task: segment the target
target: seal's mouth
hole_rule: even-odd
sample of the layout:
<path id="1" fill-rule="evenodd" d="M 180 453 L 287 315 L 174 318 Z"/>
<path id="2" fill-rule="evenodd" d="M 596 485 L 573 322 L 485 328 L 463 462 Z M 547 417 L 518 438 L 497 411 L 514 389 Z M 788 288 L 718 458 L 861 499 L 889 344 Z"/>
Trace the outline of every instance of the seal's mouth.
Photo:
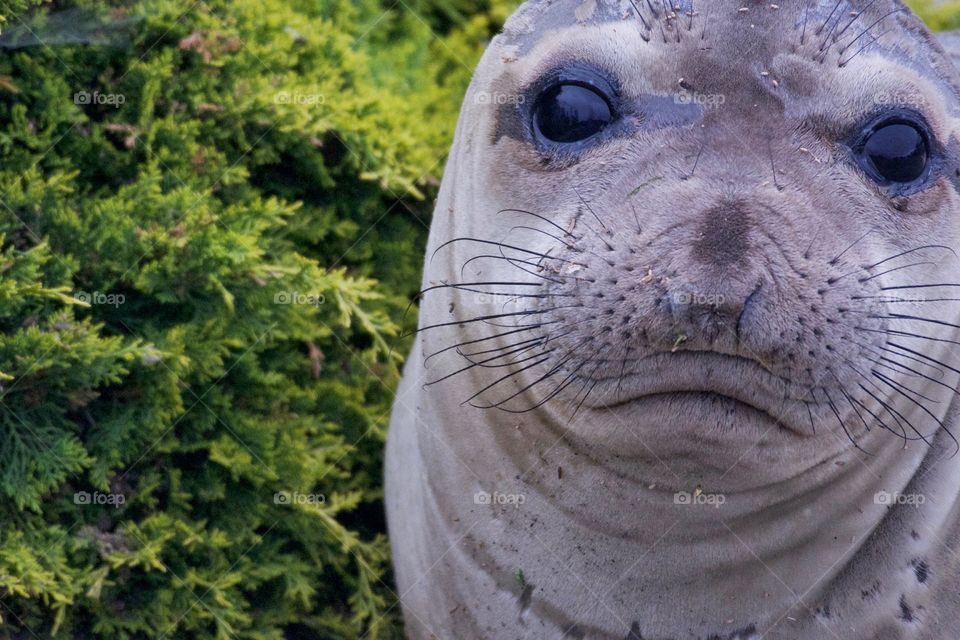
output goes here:
<path id="1" fill-rule="evenodd" d="M 712 352 L 655 353 L 638 360 L 630 370 L 618 376 L 595 377 L 594 381 L 603 389 L 590 404 L 591 408 L 615 410 L 634 407 L 642 403 L 668 403 L 673 409 L 684 408 L 702 413 L 742 417 L 748 414 L 789 430 L 807 432 L 800 424 L 809 414 L 811 406 L 817 404 L 810 394 L 810 386 L 778 376 L 760 363 L 749 358 Z"/>

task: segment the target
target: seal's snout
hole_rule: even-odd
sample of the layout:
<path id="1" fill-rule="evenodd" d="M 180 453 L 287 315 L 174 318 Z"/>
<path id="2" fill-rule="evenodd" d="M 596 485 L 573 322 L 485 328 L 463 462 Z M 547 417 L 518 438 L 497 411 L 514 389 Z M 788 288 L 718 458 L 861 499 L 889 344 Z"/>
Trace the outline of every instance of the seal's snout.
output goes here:
<path id="1" fill-rule="evenodd" d="M 763 282 L 729 281 L 725 284 L 708 288 L 695 284 L 685 284 L 677 287 L 668 294 L 666 308 L 678 336 L 684 336 L 684 342 L 695 343 L 703 342 L 703 346 L 715 346 L 723 337 L 733 341 L 739 338 L 744 329 L 748 330 L 756 317 L 762 294 Z"/>
<path id="2" fill-rule="evenodd" d="M 705 210 L 695 229 L 686 267 L 679 270 L 678 277 L 668 282 L 664 310 L 668 315 L 671 326 L 689 345 L 714 346 L 721 337 L 733 338 L 737 335 L 748 308 L 756 299 L 760 275 L 752 272 L 751 251 L 751 218 L 748 207 L 740 200 L 724 200 Z"/>

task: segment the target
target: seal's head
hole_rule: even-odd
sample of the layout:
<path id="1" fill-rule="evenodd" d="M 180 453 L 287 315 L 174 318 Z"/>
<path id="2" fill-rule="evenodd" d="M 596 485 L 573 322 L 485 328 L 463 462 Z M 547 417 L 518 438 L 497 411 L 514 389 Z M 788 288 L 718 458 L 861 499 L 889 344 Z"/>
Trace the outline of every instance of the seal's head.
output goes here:
<path id="1" fill-rule="evenodd" d="M 722 447 L 742 433 L 771 442 L 840 435 L 808 451 L 806 466 L 885 431 L 907 440 L 928 440 L 940 429 L 957 381 L 957 242 L 960 229 L 957 86 L 952 65 L 924 27 L 899 2 L 830 0 L 780 4 L 726 1 L 665 3 L 645 0 L 529 1 L 510 21 L 482 61 L 467 98 L 434 225 L 427 281 L 424 345 L 433 379 L 467 378 L 465 401 L 493 410 L 540 413 L 590 439 L 569 417 L 587 412 L 590 426 L 627 424 L 640 435 L 660 432 Z"/>

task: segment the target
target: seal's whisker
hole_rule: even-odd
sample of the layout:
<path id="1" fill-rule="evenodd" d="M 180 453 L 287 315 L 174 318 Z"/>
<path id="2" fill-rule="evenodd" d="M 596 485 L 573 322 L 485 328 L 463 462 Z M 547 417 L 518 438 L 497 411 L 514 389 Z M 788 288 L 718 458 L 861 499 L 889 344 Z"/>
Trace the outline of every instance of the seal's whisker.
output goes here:
<path id="1" fill-rule="evenodd" d="M 960 342 L 942 338 L 940 338 L 891 329 L 872 329 L 864 327 L 855 327 L 860 330 L 872 333 L 879 333 L 913 338 L 935 342 L 945 343 L 949 344 L 960 345 Z"/>
<path id="2" fill-rule="evenodd" d="M 783 191 L 784 187 L 780 185 L 777 176 L 777 170 L 772 147 L 772 142 L 768 139 L 768 151 L 770 159 L 770 162 L 773 179 L 773 185 L 777 191 Z"/>
<path id="3" fill-rule="evenodd" d="M 957 256 L 956 251 L 949 246 L 937 244 L 930 244 L 921 246 L 895 254 L 871 265 L 865 266 L 864 269 L 869 270 L 894 259 L 920 251 L 928 249 L 942 249 L 952 252 L 956 258 Z"/>
<path id="4" fill-rule="evenodd" d="M 590 342 L 593 338 L 586 338 L 568 350 L 554 367 L 541 377 L 509 397 L 497 403 L 482 408 L 498 408 L 513 413 L 524 413 L 543 406 L 561 392 L 575 380 L 577 374 L 582 367 L 589 363 L 590 359 L 584 359 L 557 387 L 538 403 L 522 411 L 514 411 L 506 409 L 503 405 L 518 396 L 532 389 L 539 384 L 560 372 L 563 368 L 574 356 L 576 351 L 582 346 Z"/>
<path id="5" fill-rule="evenodd" d="M 864 418 L 851 396 L 846 390 L 843 385 L 831 370 L 831 375 L 833 375 L 838 385 L 838 389 L 850 405 L 868 432 L 871 431 L 871 426 Z"/>
<path id="6" fill-rule="evenodd" d="M 924 298 L 910 299 L 887 296 L 851 296 L 851 299 L 858 300 L 866 300 L 875 299 L 888 304 L 919 304 L 937 302 L 960 302 L 960 298 Z"/>
<path id="7" fill-rule="evenodd" d="M 850 398 L 865 411 L 871 415 L 879 426 L 888 432 L 898 437 L 901 437 L 905 442 L 909 440 L 903 427 L 898 423 L 902 433 L 899 433 L 893 430 L 886 422 L 864 403 L 858 399 L 854 398 L 851 394 Z"/>
<path id="8" fill-rule="evenodd" d="M 636 15 L 643 24 L 645 29 L 650 32 L 651 26 L 644 17 L 636 4 L 635 0 L 630 0 L 630 3 L 632 6 Z"/>
<path id="9" fill-rule="evenodd" d="M 846 60 L 841 59 L 838 63 L 838 68 L 843 68 L 858 55 L 885 35 L 891 31 L 891 29 L 887 29 L 876 36 L 859 48 L 851 57 Z M 845 49 L 841 49 L 840 53 L 841 57 Z"/>
<path id="10" fill-rule="evenodd" d="M 499 247 L 501 250 L 508 249 L 524 253 L 544 259 L 555 260 L 561 262 L 572 262 L 572 261 L 540 252 L 513 245 L 509 245 L 498 241 L 468 237 L 459 237 L 447 241 L 441 244 L 432 254 L 432 259 L 441 250 L 448 246 L 458 242 L 471 242 L 481 244 L 485 244 Z"/>
<path id="11" fill-rule="evenodd" d="M 892 268 L 868 277 L 859 278 L 859 282 L 863 283 L 893 272 L 919 266 L 929 266 L 936 265 L 936 262 L 925 261 L 923 262 L 918 262 Z M 844 275 L 837 279 L 838 280 L 848 276 Z M 850 273 L 856 273 L 855 271 Z"/>
<path id="12" fill-rule="evenodd" d="M 572 308 L 570 307 L 555 307 L 557 308 L 545 309 L 527 310 L 515 312 L 488 315 L 464 320 L 457 320 L 434 324 L 419 328 L 411 332 L 404 334 L 405 337 L 438 328 L 457 326 L 489 320 L 511 317 L 543 315 L 549 312 L 563 308 Z"/>
<path id="13" fill-rule="evenodd" d="M 904 358 L 908 360 L 914 361 L 919 364 L 930 368 L 939 373 L 941 378 L 945 375 L 943 370 L 929 363 L 914 357 L 890 349 L 886 347 L 882 347 L 881 350 L 895 356 Z M 901 362 L 901 366 L 905 366 Z"/>
<path id="14" fill-rule="evenodd" d="M 902 430 L 904 425 L 899 421 L 902 419 L 913 433 L 916 434 L 917 438 L 912 438 L 906 434 L 906 430 L 903 430 L 902 437 L 906 440 L 922 440 L 929 445 L 927 437 L 918 430 L 911 421 L 898 411 L 889 403 L 885 401 L 879 396 L 862 385 L 858 383 L 859 386 L 883 407 L 886 412 L 892 416 Z M 874 387 L 879 394 L 886 395 L 882 389 L 871 379 L 867 377 L 861 372 L 857 370 L 857 373 Z M 892 388 L 898 393 L 911 400 L 911 398 L 895 387 L 888 384 Z"/>
<path id="15" fill-rule="evenodd" d="M 889 315 L 883 316 L 867 316 L 869 317 L 877 319 L 904 320 L 915 321 L 960 329 L 960 325 L 933 318 L 929 318 L 907 314 L 891 313 Z"/>
<path id="16" fill-rule="evenodd" d="M 897 412 L 875 394 L 858 382 L 858 387 L 875 400 L 893 419 L 900 431 L 895 431 L 880 418 L 880 425 L 894 435 L 901 438 L 905 443 L 918 439 L 907 435 L 907 431 L 901 422 Z"/>
<path id="17" fill-rule="evenodd" d="M 543 358 L 509 373 L 499 378 L 495 381 L 487 385 L 465 400 L 462 404 L 468 404 L 473 406 L 472 401 L 503 382 L 549 360 L 549 356 Z"/>
<path id="18" fill-rule="evenodd" d="M 418 298 L 429 292 L 440 289 L 452 288 L 459 289 L 463 287 L 490 286 L 519 286 L 542 287 L 544 283 L 515 282 L 513 281 L 482 281 L 478 282 L 470 282 L 450 283 L 430 286 L 422 290 L 416 294 Z"/>
<path id="19" fill-rule="evenodd" d="M 848 359 L 844 359 L 843 364 L 861 378 L 868 384 L 878 393 L 882 395 L 886 395 L 884 391 L 879 386 L 872 378 L 868 377 Z M 865 387 L 860 383 L 857 384 L 880 404 L 893 419 L 902 432 L 902 437 L 906 440 L 906 431 L 896 415 L 893 414 L 888 406 L 883 403 L 878 396 Z"/>
<path id="20" fill-rule="evenodd" d="M 538 336 L 533 338 L 501 347 L 497 347 L 490 349 L 468 353 L 464 352 L 460 349 L 456 350 L 458 354 L 466 359 L 470 360 L 471 358 L 501 351 L 534 343 L 534 346 L 541 346 L 546 344 L 548 340 L 547 336 Z"/>
<path id="21" fill-rule="evenodd" d="M 522 358 L 500 364 L 489 364 L 487 363 L 512 354 L 506 354 L 494 357 L 487 360 L 476 365 L 485 369 L 495 369 L 514 366 L 540 357 L 548 356 L 556 350 L 551 349 L 546 351 L 542 351 Z M 535 345 L 518 350 L 515 355 L 534 349 L 541 345 Z"/>
<path id="22" fill-rule="evenodd" d="M 866 6 L 856 12 L 856 13 L 846 25 L 839 31 L 834 39 L 835 43 L 839 41 L 847 30 L 862 17 L 871 6 L 875 4 L 876 0 L 871 0 Z"/>
<path id="23" fill-rule="evenodd" d="M 498 355 L 478 362 L 466 357 L 463 353 L 458 350 L 459 355 L 463 356 L 470 364 L 440 378 L 426 383 L 422 386 L 425 388 L 435 385 L 476 367 L 495 368 L 505 366 L 511 366 L 521 362 L 529 360 L 530 358 L 505 364 L 505 365 L 490 366 L 485 364 L 506 356 L 525 351 L 540 345 L 535 343 L 535 345 L 508 353 Z M 539 343 L 543 343 L 543 338 L 535 338 Z M 539 357 L 545 355 L 545 353 L 540 353 L 532 357 Z"/>
<path id="24" fill-rule="evenodd" d="M 902 12 L 902 9 L 898 8 L 885 14 L 876 20 L 862 31 L 848 43 L 843 46 L 839 49 L 840 55 L 844 54 L 847 49 L 860 39 L 864 35 L 869 33 L 871 29 L 879 24 L 889 16 Z M 844 63 L 849 63 L 852 57 Z M 858 53 L 864 49 L 862 49 L 856 53 Z M 875 41 L 878 38 L 874 38 Z"/>
<path id="25" fill-rule="evenodd" d="M 527 225 L 518 225 L 511 228 L 510 231 L 511 232 L 517 229 L 522 229 L 531 231 L 542 234 L 555 240 L 566 247 L 568 249 L 572 251 L 578 251 L 578 249 L 573 245 L 552 233 Z"/>
<path id="26" fill-rule="evenodd" d="M 586 392 L 583 397 L 577 405 L 570 417 L 569 420 L 571 422 L 575 419 L 584 404 L 588 398 L 593 392 L 599 383 L 599 379 L 593 382 L 593 383 Z"/>
<path id="27" fill-rule="evenodd" d="M 576 236 L 553 221 L 542 215 L 525 210 L 519 209 L 502 209 L 496 213 L 499 215 L 506 213 L 517 213 L 531 216 L 543 221 L 557 229 L 566 236 L 578 241 L 580 238 Z"/>
<path id="28" fill-rule="evenodd" d="M 477 366 L 474 362 L 468 365 L 452 372 L 440 378 L 435 380 L 429 381 L 423 384 L 423 388 L 427 388 L 435 385 L 452 378 L 456 376 L 461 373 L 465 372 L 474 368 Z"/>
<path id="29" fill-rule="evenodd" d="M 510 299 L 505 301 L 504 305 L 509 304 L 510 300 L 531 299 L 541 299 L 541 300 L 558 298 L 573 297 L 573 294 L 565 293 L 522 294 L 514 292 L 494 291 L 490 291 L 457 286 L 452 288 L 466 292 L 475 293 L 486 296 Z"/>
<path id="30" fill-rule="evenodd" d="M 502 400 L 496 403 L 490 404 L 484 406 L 478 405 L 471 405 L 477 408 L 487 409 L 494 408 L 501 410 L 508 413 L 522 414 L 536 409 L 544 405 L 555 397 L 558 393 L 562 391 L 562 388 L 556 389 L 538 402 L 530 407 L 520 410 L 509 409 L 505 405 L 512 400 L 532 389 L 541 383 L 546 381 L 562 371 L 565 364 L 573 358 L 572 353 L 551 368 L 542 376 L 522 389 Z M 570 373 L 567 379 L 574 377 L 576 373 Z"/>
<path id="31" fill-rule="evenodd" d="M 543 336 L 539 336 L 513 344 L 473 353 L 467 353 L 460 349 L 456 349 L 456 353 L 471 363 L 480 364 L 493 361 L 501 358 L 528 350 L 531 348 L 544 344 L 544 340 Z M 492 353 L 498 353 L 498 355 L 479 361 L 472 360 L 475 357 L 489 354 Z"/>
<path id="32" fill-rule="evenodd" d="M 466 341 L 446 347 L 428 354 L 423 361 L 425 366 L 430 359 L 458 348 L 491 340 L 528 331 L 533 331 L 546 325 L 558 323 L 560 321 L 551 321 L 528 326 L 526 327 L 492 335 L 477 339 Z"/>
<path id="33" fill-rule="evenodd" d="M 635 203 L 631 202 L 630 201 L 630 205 L 633 213 L 637 228 L 637 234 L 639 235 L 643 233 L 642 225 L 641 225 Z"/>
<path id="34" fill-rule="evenodd" d="M 606 232 L 610 233 L 610 230 L 580 193 L 576 187 L 572 187 L 574 191 L 583 205 L 593 216 Z"/>
<path id="35" fill-rule="evenodd" d="M 465 276 L 465 271 L 468 266 L 475 261 L 485 259 L 501 260 L 506 262 L 518 269 L 535 277 L 562 285 L 563 281 L 555 278 L 568 278 L 569 276 L 553 272 L 548 276 L 519 265 L 524 264 L 537 269 L 543 270 L 543 266 L 538 263 L 500 255 L 488 254 L 483 254 L 472 257 L 464 262 L 460 269 L 460 273 L 461 277 Z"/>
<path id="36" fill-rule="evenodd" d="M 503 323 L 498 322 L 491 320 L 484 320 L 483 323 L 488 326 L 498 328 L 507 328 L 505 329 L 520 327 L 525 327 L 529 325 L 523 325 Z"/>
<path id="37" fill-rule="evenodd" d="M 895 361 L 889 361 L 885 362 L 886 358 L 868 345 L 860 342 L 856 342 L 865 352 L 877 357 L 873 358 L 868 358 L 866 359 L 880 366 L 910 377 L 915 377 L 907 367 Z M 895 365 L 902 368 L 898 369 L 891 365 Z"/>
<path id="38" fill-rule="evenodd" d="M 820 57 L 824 57 L 839 36 L 839 33 L 831 43 L 831 37 L 836 29 L 839 25 L 842 19 L 843 14 L 842 12 L 837 16 L 837 20 L 833 24 L 829 31 L 823 36 L 819 51 L 823 55 Z M 838 5 L 834 8 L 834 12 L 839 4 L 845 0 L 838 0 Z M 827 22 L 829 22 L 830 18 L 829 16 Z M 857 16 L 853 19 L 856 20 Z M 833 14 L 831 11 L 831 17 Z M 824 25 L 825 28 L 826 23 Z"/>
<path id="39" fill-rule="evenodd" d="M 872 374 L 886 384 L 898 394 L 908 400 L 919 408 L 936 422 L 942 430 L 949 431 L 942 421 L 935 416 L 926 406 L 915 399 L 901 388 L 901 386 L 891 382 L 883 375 L 873 371 Z M 922 434 L 908 421 L 911 428 L 925 443 L 932 446 L 928 436 Z"/>
<path id="40" fill-rule="evenodd" d="M 908 348 L 902 345 L 892 342 L 888 342 L 888 345 L 897 348 L 934 363 L 955 373 L 960 374 L 960 369 L 957 369 L 946 364 L 937 359 L 920 352 Z"/>
<path id="41" fill-rule="evenodd" d="M 934 404 L 940 404 L 940 401 L 934 399 L 924 395 L 900 382 L 894 380 L 874 369 L 871 369 L 871 374 L 888 384 L 896 386 L 905 393 L 908 393 L 921 399 Z"/>
<path id="42" fill-rule="evenodd" d="M 863 240 L 872 233 L 874 232 L 874 229 L 869 230 L 856 240 L 847 247 L 835 257 L 828 261 L 828 264 L 832 266 L 837 264 L 841 257 L 851 250 L 855 246 Z"/>
<path id="43" fill-rule="evenodd" d="M 603 363 L 602 361 L 598 361 L 593 369 L 588 376 L 584 378 L 584 388 L 572 399 L 575 400 L 585 388 L 586 392 L 583 397 L 579 402 L 568 420 L 571 422 L 576 418 L 583 405 L 599 383 L 601 381 L 596 378 L 587 390 L 587 386 L 599 368 Z M 604 353 L 608 349 L 604 349 L 599 353 Z"/>
<path id="44" fill-rule="evenodd" d="M 949 386 L 930 377 L 902 363 L 885 356 L 881 356 L 877 359 L 871 361 L 878 365 L 896 373 L 900 373 L 908 377 L 921 377 L 932 381 L 952 390 Z"/>
<path id="45" fill-rule="evenodd" d="M 832 19 L 837 10 L 844 0 L 838 0 L 834 7 L 828 15 L 823 24 L 815 30 L 814 34 L 820 37 L 820 35 Z"/>
<path id="46" fill-rule="evenodd" d="M 960 283 L 954 282 L 940 282 L 932 284 L 907 284 L 888 287 L 880 287 L 880 291 L 896 291 L 902 289 L 934 289 L 938 287 L 960 287 Z"/>
<path id="47" fill-rule="evenodd" d="M 855 448 L 863 452 L 868 455 L 872 455 L 860 446 L 847 427 L 844 420 L 841 416 L 834 402 L 826 388 L 822 388 L 822 390 L 827 399 L 828 405 L 835 416 L 841 428 Z"/>

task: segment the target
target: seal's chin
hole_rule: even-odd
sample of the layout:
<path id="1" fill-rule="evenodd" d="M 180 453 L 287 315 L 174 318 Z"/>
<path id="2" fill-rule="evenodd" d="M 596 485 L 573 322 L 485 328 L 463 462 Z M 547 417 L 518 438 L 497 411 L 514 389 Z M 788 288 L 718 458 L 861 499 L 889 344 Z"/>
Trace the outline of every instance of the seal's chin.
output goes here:
<path id="1" fill-rule="evenodd" d="M 748 358 L 709 352 L 655 353 L 642 359 L 621 376 L 597 378 L 596 382 L 602 389 L 590 405 L 594 409 L 603 409 L 634 415 L 641 414 L 673 417 L 734 429 L 755 426 L 775 427 L 804 435 L 810 435 L 809 417 L 817 404 L 810 395 L 810 387 L 777 375 L 760 363 Z"/>

